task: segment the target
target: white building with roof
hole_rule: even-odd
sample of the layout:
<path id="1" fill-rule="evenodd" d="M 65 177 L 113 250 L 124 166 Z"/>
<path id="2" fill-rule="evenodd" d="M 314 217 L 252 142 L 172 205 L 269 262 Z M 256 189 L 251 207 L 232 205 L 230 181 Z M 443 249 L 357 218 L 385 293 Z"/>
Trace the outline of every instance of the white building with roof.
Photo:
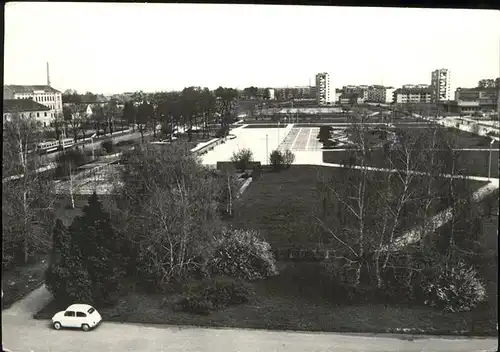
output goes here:
<path id="1" fill-rule="evenodd" d="M 62 113 L 62 93 L 48 85 L 5 85 L 3 90 L 4 92 L 4 99 L 29 99 L 47 107 L 51 110 L 51 118 L 54 118 L 56 114 Z"/>

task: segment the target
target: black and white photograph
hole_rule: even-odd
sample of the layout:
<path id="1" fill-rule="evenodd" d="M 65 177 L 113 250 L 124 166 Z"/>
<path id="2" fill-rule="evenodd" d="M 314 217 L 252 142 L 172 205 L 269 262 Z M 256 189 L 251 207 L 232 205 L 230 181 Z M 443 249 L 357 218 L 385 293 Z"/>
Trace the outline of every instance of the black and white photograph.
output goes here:
<path id="1" fill-rule="evenodd" d="M 186 3 L 10 2 L 5 5 L 2 174 L 2 351 L 9 352 L 392 352 L 498 352 L 498 245 L 500 106 L 500 11 L 486 9 L 346 6 Z"/>

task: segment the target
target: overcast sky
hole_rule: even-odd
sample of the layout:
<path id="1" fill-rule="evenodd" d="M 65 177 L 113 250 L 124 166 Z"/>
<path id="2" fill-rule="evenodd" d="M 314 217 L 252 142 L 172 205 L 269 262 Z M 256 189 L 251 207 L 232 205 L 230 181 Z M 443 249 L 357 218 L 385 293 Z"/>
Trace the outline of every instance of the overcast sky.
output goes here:
<path id="1" fill-rule="evenodd" d="M 46 84 L 46 61 L 50 62 L 51 85 L 60 90 L 71 89 L 107 93 L 141 90 L 147 91 L 179 89 L 193 85 L 215 88 L 219 85 L 242 88 L 250 85 L 276 87 L 314 84 L 314 74 L 324 71 L 331 73 L 332 86 L 339 87 L 348 84 L 380 84 L 398 86 L 409 83 L 430 83 L 431 71 L 438 68 L 447 68 L 451 70 L 453 88 L 460 86 L 475 86 L 479 79 L 500 76 L 500 15 L 498 11 L 327 7 L 245 5 L 60 3 L 8 3 L 5 8 L 4 84 Z"/>

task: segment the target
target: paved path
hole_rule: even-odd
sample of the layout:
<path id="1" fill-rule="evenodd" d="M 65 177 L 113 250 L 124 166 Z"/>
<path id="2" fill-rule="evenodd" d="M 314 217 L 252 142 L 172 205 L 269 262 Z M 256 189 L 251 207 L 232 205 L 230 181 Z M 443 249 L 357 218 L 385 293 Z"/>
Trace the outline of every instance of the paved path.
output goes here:
<path id="1" fill-rule="evenodd" d="M 448 222 L 452 217 L 452 209 L 450 207 L 434 216 L 426 222 L 425 231 L 423 231 L 421 226 L 417 226 L 398 238 L 390 248 L 392 250 L 399 250 L 409 244 L 419 241 L 421 237 L 427 233 L 431 233 Z M 499 179 L 475 176 L 467 176 L 468 179 L 484 182 L 488 182 L 487 184 L 475 191 L 472 195 L 474 201 L 479 202 L 499 188 Z M 394 169 L 379 168 L 373 167 L 365 167 L 367 170 L 377 172 L 396 172 L 401 171 Z M 344 165 L 322 162 L 315 165 L 340 168 Z M 463 176 L 459 175 L 441 174 L 440 177 L 451 178 L 462 178 Z M 418 175 L 426 175 L 426 172 L 410 171 L 409 174 Z M 362 169 L 362 166 L 351 166 L 355 169 Z M 385 250 L 389 249 L 386 245 Z"/>
<path id="2" fill-rule="evenodd" d="M 199 352 L 203 351 L 226 352 L 250 352 L 263 351 L 302 352 L 306 351 L 325 352 L 329 351 L 342 352 L 352 351 L 377 352 L 402 351 L 415 352 L 430 351 L 454 352 L 495 351 L 497 346 L 497 338 L 447 338 L 383 334 L 379 335 L 357 334 L 313 333 L 290 332 L 238 329 L 217 329 L 169 326 L 150 326 L 138 324 L 125 324 L 105 322 L 92 332 L 84 332 L 77 330 L 66 330 L 56 331 L 50 328 L 50 321 L 38 321 L 31 318 L 32 314 L 52 298 L 43 285 L 9 309 L 2 312 L 2 336 L 5 347 L 17 352 L 76 352 L 85 351 L 154 352 L 158 351 L 181 352 Z"/>

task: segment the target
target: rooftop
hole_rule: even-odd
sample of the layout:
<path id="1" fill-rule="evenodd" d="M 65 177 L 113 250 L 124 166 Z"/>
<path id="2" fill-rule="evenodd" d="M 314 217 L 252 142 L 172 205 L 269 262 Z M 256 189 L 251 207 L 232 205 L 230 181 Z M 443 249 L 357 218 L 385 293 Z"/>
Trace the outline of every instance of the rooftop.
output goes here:
<path id="1" fill-rule="evenodd" d="M 49 92 L 57 93 L 57 92 L 61 93 L 58 90 L 51 87 L 47 85 L 5 85 L 3 90 L 7 90 L 13 93 L 31 93 L 34 91 L 41 90 Z"/>
<path id="2" fill-rule="evenodd" d="M 394 94 L 423 94 L 421 93 L 428 94 L 432 94 L 432 88 L 399 88 L 394 91 Z"/>
<path id="3" fill-rule="evenodd" d="M 455 90 L 460 91 L 478 91 L 495 92 L 499 90 L 500 89 L 495 87 L 483 88 L 478 87 L 470 88 L 466 88 L 460 87 Z"/>
<path id="4" fill-rule="evenodd" d="M 3 112 L 6 113 L 22 112 L 39 111 L 49 111 L 52 109 L 30 99 L 3 99 Z"/>

